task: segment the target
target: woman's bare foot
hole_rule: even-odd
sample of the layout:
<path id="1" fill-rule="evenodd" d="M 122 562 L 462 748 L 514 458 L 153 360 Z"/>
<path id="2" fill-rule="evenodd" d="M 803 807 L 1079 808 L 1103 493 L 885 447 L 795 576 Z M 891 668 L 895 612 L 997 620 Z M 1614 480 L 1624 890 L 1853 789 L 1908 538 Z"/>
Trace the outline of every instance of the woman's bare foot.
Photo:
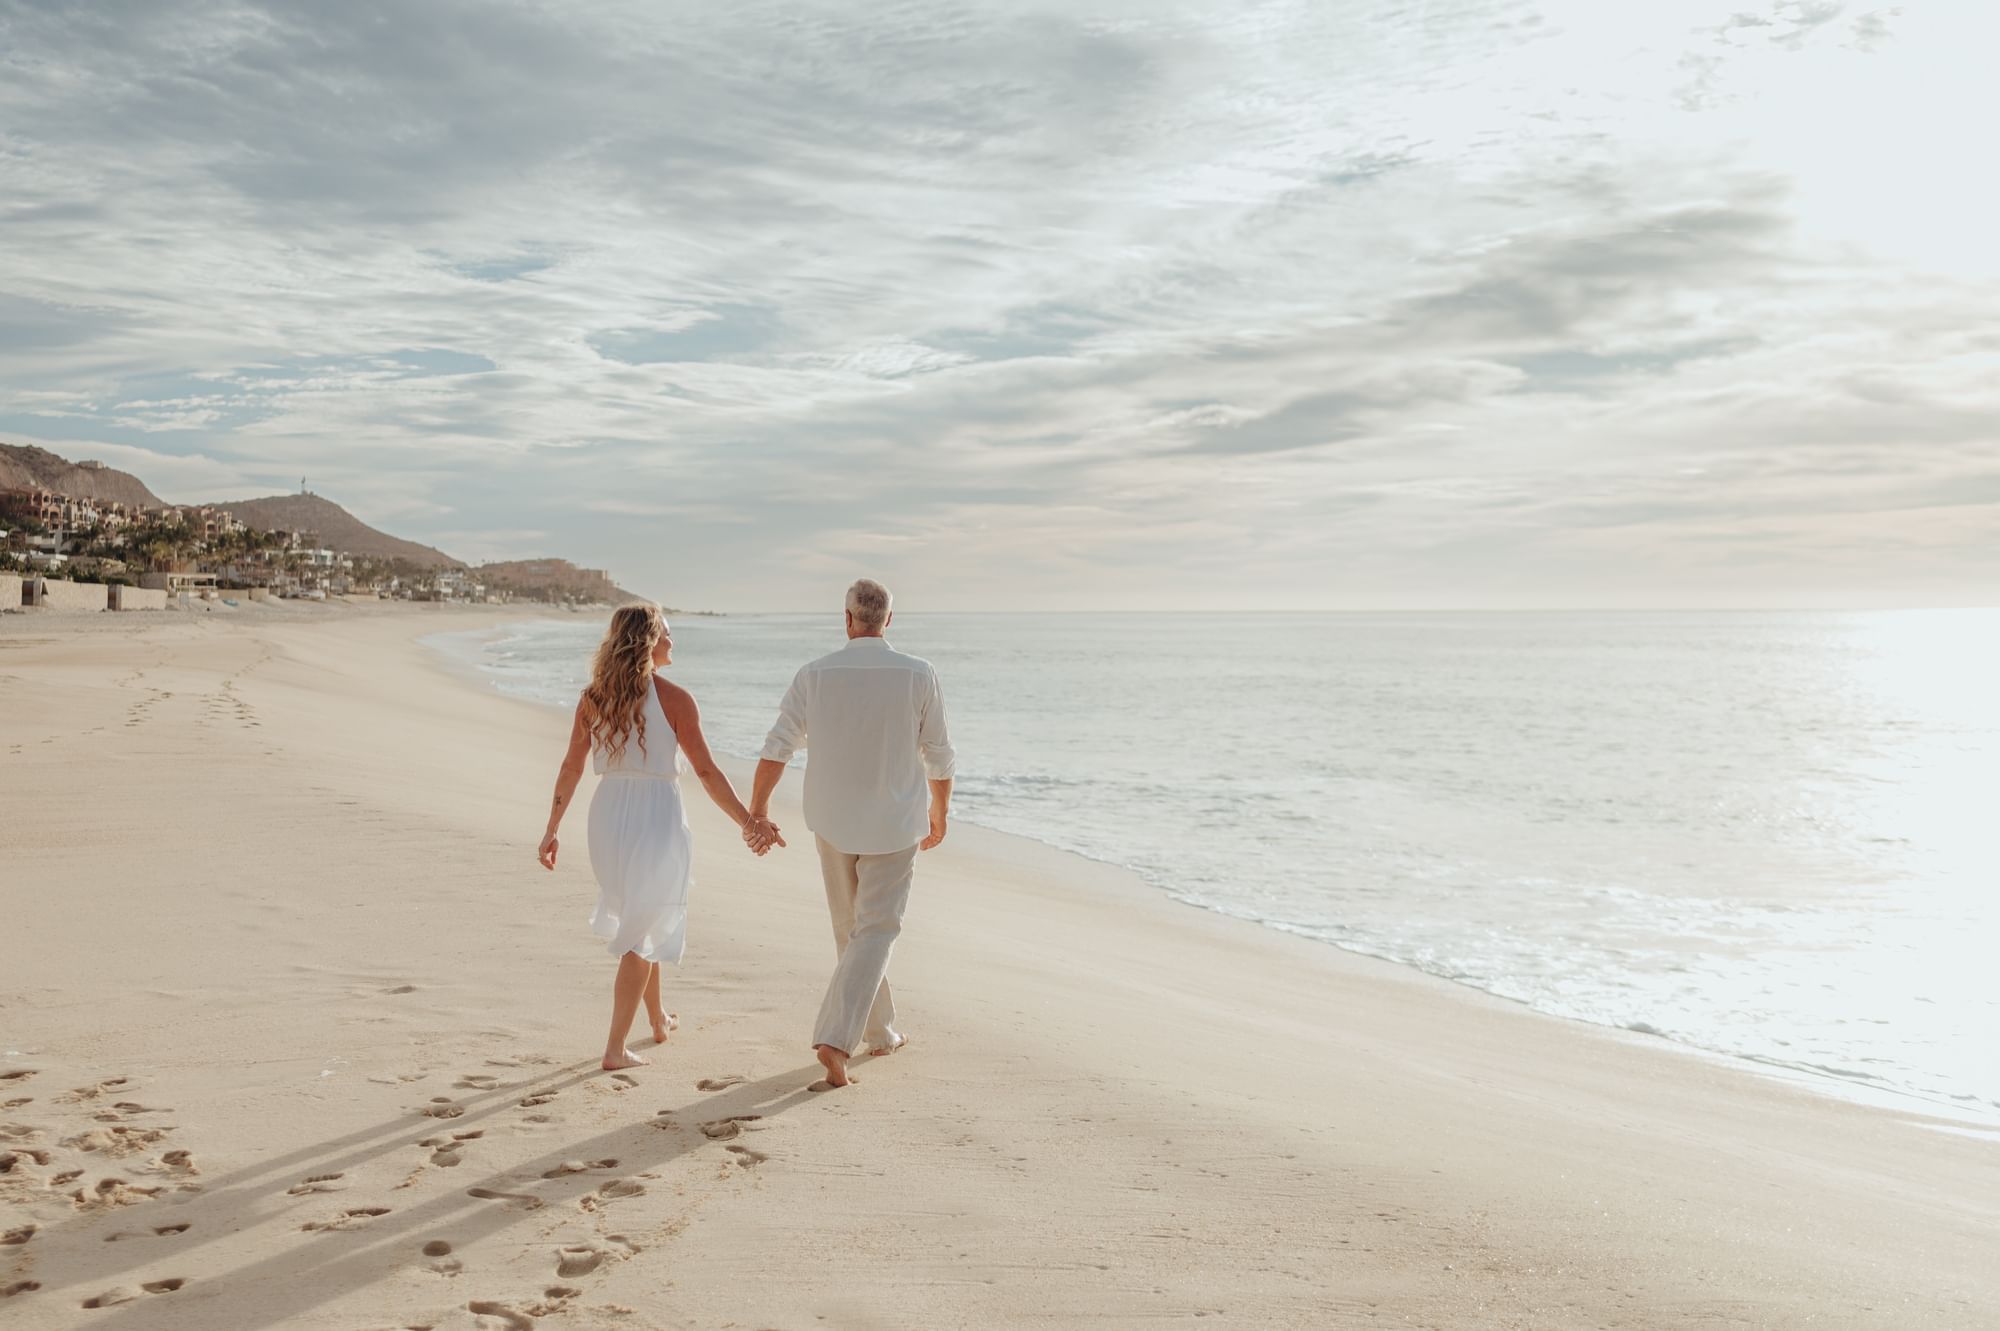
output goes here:
<path id="1" fill-rule="evenodd" d="M 602 1070 L 615 1071 L 634 1067 L 647 1065 L 649 1061 L 627 1049 L 620 1049 L 614 1054 L 607 1054 L 601 1063 Z"/>
<path id="2" fill-rule="evenodd" d="M 652 1021 L 652 1033 L 655 1044 L 661 1044 L 666 1043 L 670 1035 L 678 1026 L 677 1014 L 667 1013 L 660 1018 Z"/>
<path id="3" fill-rule="evenodd" d="M 827 1073 L 826 1080 L 831 1087 L 844 1087 L 858 1080 L 847 1071 L 848 1057 L 845 1053 L 829 1045 L 817 1045 L 814 1052 Z"/>

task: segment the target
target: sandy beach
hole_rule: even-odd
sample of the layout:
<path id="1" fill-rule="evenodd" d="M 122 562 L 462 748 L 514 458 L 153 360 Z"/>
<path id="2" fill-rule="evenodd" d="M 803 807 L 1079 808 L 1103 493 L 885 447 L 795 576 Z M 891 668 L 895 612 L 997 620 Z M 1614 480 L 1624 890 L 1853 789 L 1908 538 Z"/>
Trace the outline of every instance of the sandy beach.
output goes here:
<path id="1" fill-rule="evenodd" d="M 597 1071 L 613 964 L 585 928 L 594 889 L 576 816 L 554 875 L 532 863 L 567 718 L 493 693 L 420 642 L 423 635 L 504 621 L 506 611 L 325 607 L 198 615 L 0 616 L 0 928 L 0 1323 L 26 1328 L 235 1331 L 263 1328 L 968 1328 L 1117 1326 L 1533 1328 L 1989 1328 L 2000 1326 L 2000 1139 L 1890 1108 L 1850 1104 L 1654 1041 L 1553 1020 L 1402 969 L 1174 903 L 1122 872 L 962 823 L 923 861 L 893 972 L 913 1043 L 894 1058 L 864 1061 L 856 1087 L 820 1095 L 806 1033 L 833 956 L 816 864 L 795 804 L 777 806 L 792 847 L 757 861 L 693 791 L 697 881 L 686 966 L 667 983 L 682 1029 L 632 1075 Z"/>

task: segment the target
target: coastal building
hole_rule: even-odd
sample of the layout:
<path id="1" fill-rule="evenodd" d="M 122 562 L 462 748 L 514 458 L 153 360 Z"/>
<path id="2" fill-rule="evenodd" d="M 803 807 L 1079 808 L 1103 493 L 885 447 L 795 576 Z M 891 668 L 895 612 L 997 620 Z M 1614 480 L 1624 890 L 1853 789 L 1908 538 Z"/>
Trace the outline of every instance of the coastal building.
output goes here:
<path id="1" fill-rule="evenodd" d="M 225 510 L 209 506 L 169 506 L 156 511 L 155 515 L 160 522 L 180 525 L 188 529 L 192 535 L 205 542 L 212 542 L 224 536 L 244 532 L 248 527 Z"/>
<path id="2" fill-rule="evenodd" d="M 40 609 L 81 612 L 102 612 L 108 607 L 108 594 L 104 584 L 82 583 L 38 577 L 24 579 L 23 604 Z"/>
<path id="3" fill-rule="evenodd" d="M 117 612 L 148 611 L 164 610 L 169 596 L 164 590 L 131 586 L 113 583 L 107 585 L 108 599 L 108 609 Z"/>
<path id="4" fill-rule="evenodd" d="M 135 510 L 120 502 L 66 496 L 40 487 L 29 487 L 0 491 L 0 498 L 8 510 L 38 526 L 52 530 L 119 529 L 135 520 Z"/>
<path id="5" fill-rule="evenodd" d="M 0 493 L 0 498 L 5 500 L 8 508 L 26 522 L 47 528 L 65 525 L 66 506 L 70 502 L 64 497 L 39 487 L 9 489 Z"/>
<path id="6" fill-rule="evenodd" d="M 186 593 L 215 593 L 219 586 L 217 575 L 212 572 L 148 572 L 140 575 L 139 585 L 143 588 L 165 591 L 169 596 L 176 596 Z"/>

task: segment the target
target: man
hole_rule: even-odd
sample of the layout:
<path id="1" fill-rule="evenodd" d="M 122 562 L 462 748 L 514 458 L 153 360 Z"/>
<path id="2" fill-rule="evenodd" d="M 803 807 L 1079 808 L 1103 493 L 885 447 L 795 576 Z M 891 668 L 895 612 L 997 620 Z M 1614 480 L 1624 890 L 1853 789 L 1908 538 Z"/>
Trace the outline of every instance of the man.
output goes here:
<path id="1" fill-rule="evenodd" d="M 849 1085 L 848 1061 L 864 1043 L 873 1056 L 892 1053 L 907 1041 L 896 1029 L 893 999 L 885 975 L 910 893 L 916 852 L 935 848 L 945 837 L 955 764 L 937 673 L 927 661 L 895 651 L 883 636 L 893 617 L 891 593 L 878 582 L 862 578 L 849 589 L 846 600 L 847 646 L 802 667 L 787 692 L 755 773 L 746 841 L 769 825 L 768 804 L 794 752 L 809 749 L 804 796 L 804 817 L 817 842 L 839 958 L 812 1034 L 815 1051 L 833 1087 Z"/>

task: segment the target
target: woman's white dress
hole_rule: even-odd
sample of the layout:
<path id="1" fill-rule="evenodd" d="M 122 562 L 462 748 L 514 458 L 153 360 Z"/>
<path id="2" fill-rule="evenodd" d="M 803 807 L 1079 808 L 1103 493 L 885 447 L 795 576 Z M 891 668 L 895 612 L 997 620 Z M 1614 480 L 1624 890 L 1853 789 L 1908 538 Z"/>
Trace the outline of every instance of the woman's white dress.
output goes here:
<path id="1" fill-rule="evenodd" d="M 643 750 L 635 733 L 616 757 L 600 746 L 594 754 L 594 768 L 601 779 L 592 800 L 588 822 L 588 855 L 601 892 L 590 924 L 594 933 L 607 940 L 612 956 L 635 952 L 645 961 L 679 964 L 683 954 L 691 873 L 691 839 L 678 781 L 682 764 L 677 740 L 659 700 L 657 687 L 649 684 L 643 708 L 645 726 Z"/>

